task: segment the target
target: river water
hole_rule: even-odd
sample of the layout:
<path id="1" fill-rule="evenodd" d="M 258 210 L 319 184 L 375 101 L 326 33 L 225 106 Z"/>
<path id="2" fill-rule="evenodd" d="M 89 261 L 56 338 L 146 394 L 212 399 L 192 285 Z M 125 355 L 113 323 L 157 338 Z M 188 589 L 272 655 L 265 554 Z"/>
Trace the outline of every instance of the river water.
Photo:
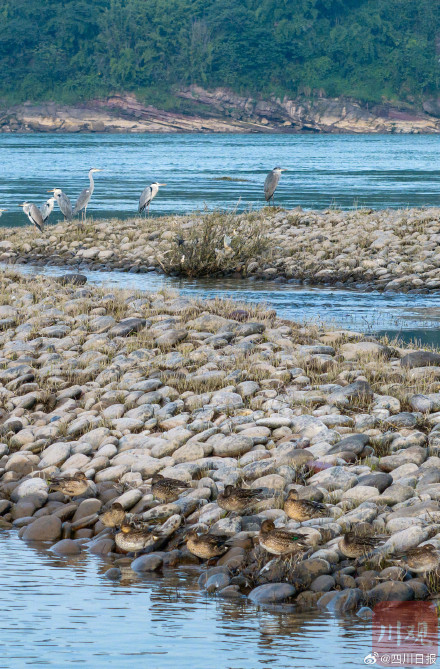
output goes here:
<path id="1" fill-rule="evenodd" d="M 88 212 L 96 218 L 110 216 L 127 217 L 136 212 L 139 196 L 146 184 L 156 181 L 168 183 L 160 192 L 151 208 L 152 215 L 182 213 L 209 208 L 259 208 L 263 205 L 262 187 L 267 171 L 278 165 L 288 169 L 283 175 L 276 194 L 276 203 L 285 207 L 324 208 L 333 206 L 345 209 L 363 206 L 375 208 L 440 205 L 440 169 L 438 159 L 440 140 L 439 135 L 251 135 L 145 134 L 141 135 L 71 134 L 0 134 L 0 208 L 8 208 L 1 220 L 2 225 L 17 225 L 27 221 L 16 205 L 26 200 L 41 204 L 48 196 L 47 189 L 61 187 L 73 200 L 88 183 L 87 174 L 90 167 L 100 167 L 104 171 L 97 174 L 95 191 Z M 58 211 L 52 220 L 61 218 Z M 240 181 L 224 181 L 225 177 Z"/>
<path id="2" fill-rule="evenodd" d="M 238 669 L 303 667 L 312 669 L 363 666 L 363 659 L 371 650 L 371 626 L 355 617 L 339 618 L 316 612 L 299 614 L 286 608 L 276 610 L 258 609 L 245 598 L 231 601 L 204 595 L 197 585 L 198 570 L 191 568 L 167 571 L 162 575 L 138 576 L 128 568 L 123 569 L 121 582 L 110 581 L 103 576 L 110 564 L 85 552 L 76 558 L 58 558 L 43 544 L 28 545 L 18 538 L 15 531 L 0 531 L 0 598 L 3 622 L 0 634 L 0 669 L 18 669 L 22 667 L 82 667 L 126 669 L 133 667 L 145 669 Z"/>
<path id="3" fill-rule="evenodd" d="M 230 601 L 205 596 L 198 588 L 196 570 L 171 570 L 162 575 L 139 578 L 128 568 L 118 584 L 103 577 L 108 563 L 86 553 L 74 559 L 58 559 L 47 547 L 26 545 L 14 532 L 0 531 L 0 600 L 4 617 L 0 634 L 0 669 L 14 669 L 27 666 L 145 668 L 245 669 L 257 667 L 284 668 L 359 667 L 371 649 L 371 626 L 352 616 L 340 619 L 328 614 L 301 614 L 293 611 L 258 609 L 245 599 Z M 2 225 L 28 224 L 16 205 L 25 199 L 39 203 L 47 199 L 47 188 L 62 187 L 73 199 L 87 183 L 87 170 L 92 166 L 101 168 L 89 212 L 94 218 L 110 216 L 129 217 L 136 211 L 138 198 L 144 186 L 154 180 L 168 182 L 152 205 L 152 215 L 183 213 L 206 207 L 255 208 L 262 205 L 262 186 L 267 170 L 278 164 L 287 168 L 277 191 L 277 205 L 310 208 L 394 207 L 440 205 L 439 136 L 173 135 L 0 135 L 0 206 L 9 208 L 0 221 Z M 198 297 L 228 296 L 246 302 L 266 302 L 283 317 L 375 333 L 397 335 L 407 340 L 416 337 L 423 343 L 440 344 L 438 329 L 440 309 L 438 296 L 322 289 L 271 282 L 223 280 L 187 281 L 168 278 L 156 274 L 140 275 L 117 272 L 89 272 L 81 267 L 91 283 L 153 291 L 164 286 Z M 18 271 L 63 274 L 66 268 L 22 266 L 15 266 Z"/>

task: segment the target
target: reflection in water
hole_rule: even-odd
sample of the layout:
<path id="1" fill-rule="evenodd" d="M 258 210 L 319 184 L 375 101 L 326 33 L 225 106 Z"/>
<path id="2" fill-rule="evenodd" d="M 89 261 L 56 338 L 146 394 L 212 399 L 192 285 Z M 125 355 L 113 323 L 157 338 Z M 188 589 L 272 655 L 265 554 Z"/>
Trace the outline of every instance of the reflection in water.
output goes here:
<path id="1" fill-rule="evenodd" d="M 355 618 L 337 619 L 321 613 L 299 613 L 258 609 L 244 598 L 231 601 L 205 596 L 197 586 L 198 569 L 191 567 L 140 577 L 124 566 L 121 582 L 108 581 L 103 575 L 110 563 L 86 553 L 76 557 L 61 559 L 40 545 L 23 543 L 12 530 L 0 532 L 0 598 L 4 620 L 0 637 L 0 668 L 10 669 L 23 666 L 67 667 L 77 665 L 89 667 L 196 668 L 213 667 L 239 669 L 250 667 L 340 667 L 359 666 L 371 648 L 371 633 L 369 625 Z"/>
<path id="2" fill-rule="evenodd" d="M 154 272 L 146 274 L 135 274 L 118 271 L 105 272 L 80 268 L 81 273 L 87 276 L 90 283 L 137 290 L 156 291 L 165 287 L 179 292 L 185 296 L 204 298 L 226 297 L 245 302 L 263 303 L 276 310 L 279 316 L 302 322 L 312 322 L 331 327 L 351 329 L 367 333 L 388 333 L 406 340 L 419 339 L 423 342 L 440 346 L 438 324 L 440 317 L 440 297 L 434 293 L 413 295 L 401 293 L 321 288 L 268 281 L 227 277 L 212 279 L 180 279 L 161 275 Z M 14 270 L 25 273 L 35 273 L 56 276 L 66 273 L 66 267 L 20 265 L 13 265 Z M 12 268 L 0 262 L 0 269 Z"/>

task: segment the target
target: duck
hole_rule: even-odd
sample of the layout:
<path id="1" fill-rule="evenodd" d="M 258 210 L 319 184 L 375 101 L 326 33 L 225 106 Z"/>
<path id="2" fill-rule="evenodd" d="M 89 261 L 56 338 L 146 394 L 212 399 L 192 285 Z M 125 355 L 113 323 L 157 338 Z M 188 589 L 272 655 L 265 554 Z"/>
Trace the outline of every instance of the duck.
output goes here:
<path id="1" fill-rule="evenodd" d="M 112 528 L 119 527 L 123 524 L 125 517 L 125 511 L 122 505 L 118 501 L 111 504 L 111 508 L 105 511 L 99 515 L 99 519 L 104 526 Z"/>
<path id="2" fill-rule="evenodd" d="M 233 512 L 244 513 L 254 504 L 259 501 L 263 493 L 263 489 L 255 489 L 235 487 L 231 485 L 226 485 L 224 491 L 217 496 L 217 504 L 223 509 L 229 512 Z"/>
<path id="3" fill-rule="evenodd" d="M 273 520 L 264 520 L 261 526 L 259 536 L 258 536 L 260 545 L 268 552 L 274 555 L 280 556 L 296 554 L 308 548 L 304 537 L 298 534 L 294 534 L 283 529 L 275 528 Z"/>
<path id="4" fill-rule="evenodd" d="M 327 506 L 318 502 L 309 500 L 302 500 L 298 498 L 298 491 L 294 490 L 290 490 L 284 505 L 284 510 L 289 518 L 297 521 L 298 522 L 303 522 L 315 518 L 326 516 L 328 512 L 327 510 Z"/>
<path id="5" fill-rule="evenodd" d="M 370 535 L 359 535 L 352 531 L 345 533 L 338 542 L 338 547 L 345 557 L 352 558 L 359 558 L 374 550 L 375 547 L 380 543 L 381 539 L 380 537 L 374 537 Z"/>
<path id="6" fill-rule="evenodd" d="M 410 549 L 403 553 L 398 554 L 395 561 L 409 568 L 412 572 L 425 574 L 440 567 L 440 551 L 432 544 L 425 544 L 425 545 Z"/>
<path id="7" fill-rule="evenodd" d="M 160 501 L 167 503 L 177 500 L 182 491 L 190 487 L 188 483 L 175 479 L 163 477 L 161 474 L 155 474 L 152 478 L 152 485 L 151 487 L 154 497 Z"/>
<path id="8" fill-rule="evenodd" d="M 150 529 L 134 527 L 126 521 L 124 521 L 119 532 L 115 536 L 116 545 L 123 551 L 137 553 L 145 548 L 150 542 L 152 538 L 154 540 L 158 538 Z"/>
<path id="9" fill-rule="evenodd" d="M 213 558 L 222 556 L 229 549 L 224 543 L 230 538 L 222 536 L 220 537 L 206 533 L 199 536 L 194 528 L 188 532 L 186 536 L 186 544 L 189 551 L 194 555 L 202 559 L 208 560 Z"/>
<path id="10" fill-rule="evenodd" d="M 58 491 L 70 497 L 79 497 L 85 493 L 89 486 L 89 482 L 84 473 L 82 472 L 78 472 L 71 476 L 49 478 L 49 487 L 50 491 Z"/>

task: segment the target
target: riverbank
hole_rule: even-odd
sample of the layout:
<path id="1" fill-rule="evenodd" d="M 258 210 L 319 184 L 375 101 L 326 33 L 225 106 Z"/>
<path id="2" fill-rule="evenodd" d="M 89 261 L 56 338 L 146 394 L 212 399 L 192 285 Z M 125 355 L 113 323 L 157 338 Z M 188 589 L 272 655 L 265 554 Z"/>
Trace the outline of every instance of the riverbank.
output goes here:
<path id="1" fill-rule="evenodd" d="M 178 132 L 217 133 L 390 133 L 432 134 L 440 132 L 438 100 L 426 100 L 423 110 L 402 103 L 400 107 L 389 104 L 369 105 L 347 98 L 306 97 L 302 96 L 296 99 L 280 98 L 261 99 L 256 97 L 239 95 L 225 88 L 206 90 L 197 85 L 177 91 L 176 96 L 188 104 L 188 113 L 164 110 L 141 102 L 132 94 L 122 94 L 69 106 L 51 102 L 37 104 L 29 102 L 0 109 L 0 133 L 23 132 L 75 133 L 84 132 L 135 133 L 174 133 Z"/>
<path id="2" fill-rule="evenodd" d="M 17 263 L 53 264 L 75 269 L 119 270 L 138 273 L 164 270 L 173 275 L 197 276 L 204 267 L 205 274 L 227 274 L 317 285 L 412 292 L 437 291 L 440 287 L 440 254 L 437 249 L 440 238 L 440 210 L 436 208 L 393 210 L 313 211 L 272 209 L 267 207 L 257 212 L 238 214 L 192 214 L 185 216 L 115 219 L 96 222 L 90 220 L 85 227 L 78 227 L 77 222 L 48 226 L 42 236 L 30 228 L 0 228 L 0 262 Z M 208 247 L 213 254 L 208 267 L 205 261 Z M 231 238 L 229 248 L 225 248 L 224 235 Z"/>
<path id="3" fill-rule="evenodd" d="M 196 301 L 163 292 L 147 294 L 79 286 L 36 277 L 24 278 L 12 272 L 0 275 L 1 316 L 0 519 L 3 529 L 15 527 L 24 541 L 49 541 L 56 555 L 75 555 L 87 550 L 112 562 L 107 578 L 118 579 L 128 567 L 138 573 L 158 571 L 165 567 L 200 563 L 184 544 L 189 527 L 229 537 L 229 545 L 215 567 L 203 571 L 198 584 L 209 592 L 232 598 L 247 596 L 256 604 L 293 603 L 303 609 L 319 608 L 338 612 L 355 611 L 379 601 L 426 599 L 439 590 L 436 578 L 424 579 L 396 564 L 396 554 L 429 541 L 440 550 L 440 462 L 439 458 L 440 356 L 365 337 L 360 333 L 305 327 L 280 319 L 264 308 L 220 300 Z M 98 515 L 114 501 L 120 501 L 127 513 L 157 526 L 140 557 L 117 553 L 112 530 L 105 527 Z M 306 548 L 293 560 L 276 561 L 259 545 L 258 535 L 264 519 L 301 534 Z M 363 565 L 346 558 L 339 544 L 344 532 L 352 527 L 381 539 L 378 555 Z M 226 514 L 216 500 L 228 483 L 264 489 L 264 495 L 246 515 Z M 319 516 L 300 525 L 284 511 L 284 496 L 292 488 L 301 498 L 319 501 L 326 505 Z M 160 504 L 152 492 L 151 478 L 157 472 L 189 484 L 175 502 Z M 78 500 L 48 489 L 50 477 L 84 472 L 89 484 Z"/>

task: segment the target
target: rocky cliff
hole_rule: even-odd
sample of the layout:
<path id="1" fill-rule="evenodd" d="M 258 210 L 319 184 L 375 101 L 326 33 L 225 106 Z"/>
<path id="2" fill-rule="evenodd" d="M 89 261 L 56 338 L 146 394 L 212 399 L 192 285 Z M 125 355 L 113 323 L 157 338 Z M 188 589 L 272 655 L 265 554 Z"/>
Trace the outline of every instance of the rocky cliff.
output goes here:
<path id="1" fill-rule="evenodd" d="M 140 103 L 133 94 L 118 95 L 73 106 L 67 106 L 54 103 L 35 104 L 27 103 L 0 110 L 0 132 L 108 132 L 113 133 L 142 132 L 237 132 L 244 133 L 257 132 L 268 133 L 273 132 L 296 133 L 302 132 L 333 133 L 440 133 L 440 119 L 434 114 L 438 105 L 429 102 L 424 111 L 415 111 L 407 107 L 398 108 L 387 105 L 370 107 L 351 100 L 323 98 L 307 99 L 274 98 L 267 100 L 241 96 L 226 89 L 205 90 L 194 86 L 177 92 L 178 96 L 191 102 L 192 115 L 161 110 L 153 106 Z"/>

